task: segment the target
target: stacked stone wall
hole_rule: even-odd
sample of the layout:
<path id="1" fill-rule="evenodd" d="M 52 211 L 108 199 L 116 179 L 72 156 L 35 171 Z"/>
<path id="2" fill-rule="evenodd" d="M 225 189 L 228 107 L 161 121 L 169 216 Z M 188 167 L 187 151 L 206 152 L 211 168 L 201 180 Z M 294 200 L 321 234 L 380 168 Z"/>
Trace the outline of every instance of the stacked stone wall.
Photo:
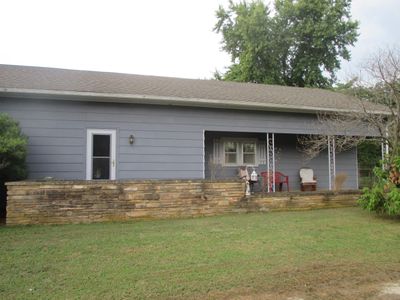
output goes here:
<path id="1" fill-rule="evenodd" d="M 245 187 L 243 181 L 173 180 L 148 180 L 144 181 L 24 181 L 7 183 L 8 194 L 7 201 L 7 216 L 6 221 L 8 225 L 25 224 L 50 224 L 83 223 L 152 218 L 169 218 L 207 216 L 227 213 L 320 208 L 354 206 L 358 197 L 358 192 L 354 191 L 339 193 L 326 192 L 316 193 L 277 193 L 253 196 L 248 198 L 244 197 Z"/>

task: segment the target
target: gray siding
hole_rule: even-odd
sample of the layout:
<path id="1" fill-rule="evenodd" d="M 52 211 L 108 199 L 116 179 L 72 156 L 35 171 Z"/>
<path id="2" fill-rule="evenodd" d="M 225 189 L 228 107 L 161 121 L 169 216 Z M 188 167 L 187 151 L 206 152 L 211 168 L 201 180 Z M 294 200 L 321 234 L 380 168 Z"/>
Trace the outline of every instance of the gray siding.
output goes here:
<path id="1" fill-rule="evenodd" d="M 314 170 L 314 174 L 317 179 L 318 185 L 317 184 L 318 189 L 329 189 L 328 153 L 324 152 L 310 161 L 304 158 L 304 157 L 296 148 L 296 135 L 277 135 L 275 138 L 276 147 L 279 148 L 279 154 L 277 155 L 276 170 L 281 172 L 289 176 L 290 189 L 300 189 L 299 169 L 303 167 L 309 167 Z M 357 181 L 357 162 L 356 149 L 350 151 L 336 154 L 336 173 L 343 172 L 348 176 L 343 188 L 354 189 L 358 188 Z"/>
<path id="2" fill-rule="evenodd" d="M 316 125 L 315 115 L 286 113 L 230 110 L 164 106 L 84 102 L 23 99 L 0 99 L 0 111 L 8 113 L 20 122 L 23 132 L 29 136 L 28 156 L 27 160 L 30 172 L 29 177 L 33 179 L 48 176 L 60 179 L 84 179 L 86 170 L 86 129 L 117 129 L 117 179 L 176 178 L 202 178 L 205 165 L 203 151 L 203 131 L 245 132 L 262 133 L 268 132 L 283 133 L 321 133 Z M 135 137 L 134 145 L 129 145 L 128 138 L 132 133 Z M 347 164 L 342 164 L 345 169 Z"/>

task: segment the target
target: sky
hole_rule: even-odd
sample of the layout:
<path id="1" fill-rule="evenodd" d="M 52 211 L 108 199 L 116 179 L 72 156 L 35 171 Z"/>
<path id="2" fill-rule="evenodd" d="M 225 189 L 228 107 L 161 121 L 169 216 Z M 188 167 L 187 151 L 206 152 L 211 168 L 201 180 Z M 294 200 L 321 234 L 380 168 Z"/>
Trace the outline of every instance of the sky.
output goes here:
<path id="1" fill-rule="evenodd" d="M 2 14 L 0 21 L 0 64 L 12 64 L 127 73 L 201 79 L 212 78 L 215 70 L 223 71 L 230 63 L 230 56 L 221 50 L 221 36 L 212 31 L 216 21 L 215 13 L 219 5 L 227 6 L 229 0 L 108 0 L 0 0 L 0 10 Z M 338 73 L 340 81 L 344 81 L 358 72 L 360 66 L 374 51 L 389 46 L 400 45 L 400 0 L 353 0 L 352 11 L 353 18 L 360 21 L 360 39 L 351 50 L 352 54 L 352 62 L 342 62 L 342 70 Z"/>

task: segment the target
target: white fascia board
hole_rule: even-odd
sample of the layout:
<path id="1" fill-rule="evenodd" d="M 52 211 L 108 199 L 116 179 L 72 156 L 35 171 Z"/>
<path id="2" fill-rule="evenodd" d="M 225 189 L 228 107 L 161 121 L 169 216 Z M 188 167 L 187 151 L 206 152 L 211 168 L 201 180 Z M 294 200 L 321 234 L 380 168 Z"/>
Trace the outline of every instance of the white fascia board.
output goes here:
<path id="1" fill-rule="evenodd" d="M 7 88 L 0 88 L 0 96 L 18 97 L 27 98 L 60 100 L 85 101 L 119 103 L 144 104 L 163 105 L 184 106 L 210 108 L 218 108 L 239 109 L 252 110 L 271 111 L 292 112 L 303 113 L 332 112 L 341 112 L 345 113 L 360 112 L 356 110 L 340 109 L 319 107 L 272 104 L 274 103 L 247 102 L 231 100 L 204 99 L 198 98 L 192 98 L 172 97 L 148 95 L 125 94 L 115 93 L 102 93 L 90 92 L 68 91 L 48 90 L 32 89 Z M 379 111 L 373 111 L 370 113 L 385 114 L 389 112 Z"/>

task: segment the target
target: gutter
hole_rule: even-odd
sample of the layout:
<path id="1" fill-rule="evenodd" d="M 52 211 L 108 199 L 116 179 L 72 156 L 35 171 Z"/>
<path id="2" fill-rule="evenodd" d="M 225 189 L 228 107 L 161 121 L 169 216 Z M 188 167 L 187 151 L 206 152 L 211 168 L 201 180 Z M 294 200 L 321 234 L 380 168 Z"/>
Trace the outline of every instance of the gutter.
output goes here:
<path id="1" fill-rule="evenodd" d="M 25 98 L 44 99 L 59 100 L 82 101 L 118 103 L 141 104 L 161 105 L 184 106 L 192 107 L 213 108 L 238 109 L 265 111 L 293 112 L 302 113 L 335 112 L 352 113 L 350 112 L 361 112 L 355 109 L 340 109 L 320 107 L 275 104 L 271 103 L 253 102 L 247 102 L 232 100 L 222 100 L 212 99 L 192 98 L 172 97 L 149 95 L 132 94 L 110 93 L 85 92 L 75 91 L 66 91 L 16 88 L 0 88 L 0 97 L 10 97 Z M 371 111 L 371 113 L 382 114 L 388 114 L 388 111 Z"/>

